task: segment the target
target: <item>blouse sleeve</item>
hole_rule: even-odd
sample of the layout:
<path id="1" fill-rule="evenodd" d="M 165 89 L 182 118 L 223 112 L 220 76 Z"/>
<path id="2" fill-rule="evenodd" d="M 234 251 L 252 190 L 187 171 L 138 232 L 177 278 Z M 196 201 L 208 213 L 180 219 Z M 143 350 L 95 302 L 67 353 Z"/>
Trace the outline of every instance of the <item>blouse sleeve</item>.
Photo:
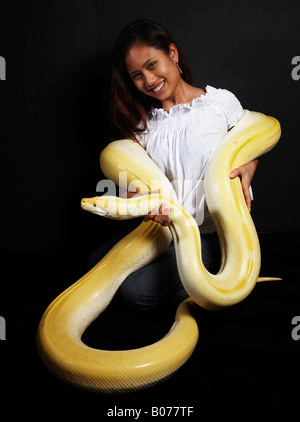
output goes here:
<path id="1" fill-rule="evenodd" d="M 215 98 L 216 104 L 222 113 L 226 117 L 227 123 L 227 128 L 229 129 L 236 125 L 236 123 L 240 120 L 243 115 L 243 108 L 241 104 L 235 95 L 231 92 L 225 89 L 218 89 L 210 87 L 206 87 L 209 89 L 215 89 Z"/>

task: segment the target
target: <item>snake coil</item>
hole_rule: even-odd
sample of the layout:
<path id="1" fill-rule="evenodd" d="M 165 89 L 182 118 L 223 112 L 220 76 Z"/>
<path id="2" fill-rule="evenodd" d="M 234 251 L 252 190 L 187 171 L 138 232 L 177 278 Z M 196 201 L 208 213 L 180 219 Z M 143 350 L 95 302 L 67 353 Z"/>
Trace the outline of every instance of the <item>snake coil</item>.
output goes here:
<path id="1" fill-rule="evenodd" d="M 195 221 L 180 205 L 170 183 L 139 144 L 130 140 L 114 141 L 101 152 L 100 163 L 105 176 L 118 184 L 120 172 L 127 172 L 127 184 L 140 189 L 141 193 L 160 188 L 160 193 L 126 200 L 121 198 L 105 196 L 82 200 L 82 208 L 92 212 L 112 219 L 135 218 L 146 214 L 164 202 L 170 209 L 171 228 L 163 227 L 154 222 L 142 223 L 128 235 L 117 243 L 95 267 L 57 297 L 49 306 L 42 317 L 37 331 L 37 345 L 40 356 L 48 368 L 61 379 L 73 385 L 97 392 L 123 392 L 148 386 L 169 376 L 185 363 L 192 353 L 198 341 L 198 327 L 191 310 L 195 304 L 211 310 L 219 310 L 237 303 L 249 295 L 258 280 L 260 268 L 260 249 L 257 234 L 244 200 L 239 180 L 229 178 L 230 171 L 269 151 L 279 140 L 281 131 L 278 120 L 260 113 L 244 110 L 244 115 L 235 127 L 222 139 L 208 164 L 205 177 L 205 190 L 208 207 L 214 221 L 221 245 L 222 259 L 220 271 L 215 275 L 210 274 L 205 268 L 201 260 L 201 246 L 199 230 Z M 118 288 L 129 274 L 156 258 L 168 245 L 173 237 L 175 246 L 177 263 L 181 280 L 190 297 L 179 305 L 173 325 L 167 335 L 154 344 L 134 350 L 118 351 L 99 350 L 86 346 L 80 338 L 89 324 L 106 309 Z"/>

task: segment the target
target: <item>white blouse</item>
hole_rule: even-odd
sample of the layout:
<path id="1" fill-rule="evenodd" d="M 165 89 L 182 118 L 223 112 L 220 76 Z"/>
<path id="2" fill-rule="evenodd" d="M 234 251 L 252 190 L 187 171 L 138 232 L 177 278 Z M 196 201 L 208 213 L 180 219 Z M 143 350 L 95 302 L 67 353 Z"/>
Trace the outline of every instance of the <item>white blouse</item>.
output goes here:
<path id="1" fill-rule="evenodd" d="M 148 127 L 146 131 L 136 136 L 141 145 L 145 148 L 148 154 L 168 178 L 174 187 L 178 200 L 187 211 L 193 216 L 200 227 L 201 233 L 209 233 L 215 230 L 206 205 L 204 189 L 204 179 L 205 171 L 208 161 L 219 142 L 231 127 L 235 125 L 243 115 L 243 109 L 237 98 L 230 91 L 206 86 L 206 93 L 197 98 L 190 104 L 177 105 L 171 108 L 169 113 L 162 109 L 152 109 L 152 113 L 147 122 Z"/>

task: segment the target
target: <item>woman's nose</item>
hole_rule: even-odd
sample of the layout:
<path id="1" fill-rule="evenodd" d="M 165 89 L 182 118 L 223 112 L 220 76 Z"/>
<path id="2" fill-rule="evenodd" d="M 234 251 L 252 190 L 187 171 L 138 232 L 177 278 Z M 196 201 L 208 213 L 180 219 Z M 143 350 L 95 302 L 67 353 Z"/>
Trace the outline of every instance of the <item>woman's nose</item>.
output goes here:
<path id="1" fill-rule="evenodd" d="M 147 88 L 151 88 L 151 86 L 153 86 L 155 82 L 156 78 L 155 77 L 151 72 L 148 72 L 144 74 L 144 78 L 145 82 Z"/>

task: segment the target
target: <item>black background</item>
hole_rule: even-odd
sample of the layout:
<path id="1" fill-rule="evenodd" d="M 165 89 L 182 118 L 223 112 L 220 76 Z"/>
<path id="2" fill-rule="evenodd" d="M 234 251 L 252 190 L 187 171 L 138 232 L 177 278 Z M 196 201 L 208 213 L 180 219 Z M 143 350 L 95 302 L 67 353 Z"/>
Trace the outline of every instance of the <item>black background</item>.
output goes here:
<path id="1" fill-rule="evenodd" d="M 50 301 L 86 271 L 86 261 L 90 253 L 103 241 L 133 223 L 108 221 L 87 213 L 80 209 L 81 197 L 96 196 L 96 185 L 103 177 L 99 165 L 99 153 L 110 140 L 109 112 L 110 56 L 113 41 L 121 29 L 133 19 L 146 17 L 160 22 L 174 35 L 184 52 L 193 74 L 195 85 L 201 87 L 208 85 L 229 89 L 238 97 L 244 107 L 277 117 L 282 126 L 282 137 L 278 146 L 261 160 L 252 185 L 254 190 L 253 219 L 266 244 L 266 269 L 291 274 L 292 288 L 287 294 L 294 296 L 294 302 L 283 307 L 287 315 L 279 322 L 293 354 L 296 343 L 290 340 L 291 317 L 297 314 L 299 291 L 292 270 L 287 270 L 291 262 L 296 263 L 299 257 L 295 247 L 299 226 L 298 174 L 299 168 L 299 106 L 300 82 L 292 79 L 292 58 L 300 54 L 300 6 L 297 0 L 211 1 L 130 1 L 54 0 L 15 2 L 0 7 L 0 55 L 6 58 L 7 80 L 0 83 L 1 121 L 1 251 L 2 265 L 0 314 L 7 320 L 7 340 L 0 347 L 7 350 L 10 358 L 0 361 L 6 369 L 23 357 L 9 378 L 20 387 L 7 389 L 12 399 L 42 400 L 42 391 L 47 390 L 51 400 L 83 400 L 100 400 L 57 386 L 42 366 L 36 367 L 38 359 L 34 345 L 34 335 L 39 318 Z M 251 300 L 226 315 L 229 328 L 234 323 L 235 313 L 241 311 L 251 332 Z M 278 289 L 273 305 L 276 310 L 283 292 Z M 266 287 L 259 285 L 256 293 L 263 300 Z M 259 316 L 254 314 L 254 325 L 260 323 Z M 226 375 L 220 384 L 226 390 Z M 238 348 L 243 348 L 243 342 L 239 336 Z M 63 393 L 55 394 L 56 388 L 63 388 Z M 135 397 L 136 407 L 143 396 Z M 191 374 L 187 375 L 182 382 L 189 382 Z M 276 341 L 275 327 L 271 343 Z M 261 342 L 262 334 L 252 342 Z M 169 389 L 161 387 L 163 395 Z M 165 405 L 177 405 L 170 400 Z M 274 251 L 276 263 L 271 258 Z"/>

